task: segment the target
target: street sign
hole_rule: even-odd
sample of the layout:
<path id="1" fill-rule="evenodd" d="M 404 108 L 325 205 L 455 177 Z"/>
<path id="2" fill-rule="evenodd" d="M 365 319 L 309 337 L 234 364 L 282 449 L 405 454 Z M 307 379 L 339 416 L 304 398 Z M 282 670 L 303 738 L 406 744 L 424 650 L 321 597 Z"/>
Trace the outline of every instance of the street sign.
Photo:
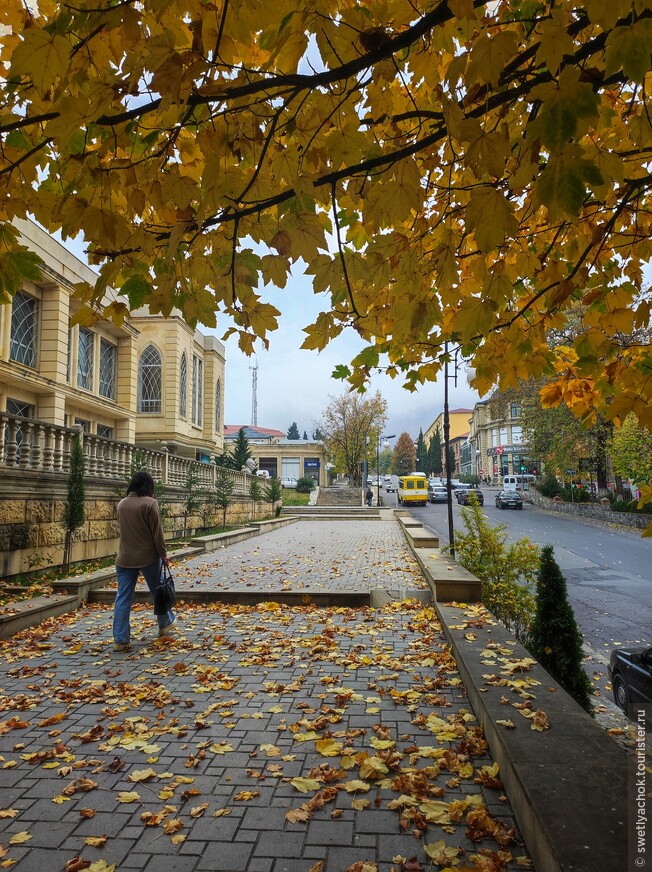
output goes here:
<path id="1" fill-rule="evenodd" d="M 504 450 L 503 446 L 502 445 L 498 445 L 496 449 L 496 452 L 499 456 L 503 454 Z"/>
<path id="2" fill-rule="evenodd" d="M 480 475 L 484 475 L 484 469 L 480 468 L 478 471 L 478 472 Z"/>

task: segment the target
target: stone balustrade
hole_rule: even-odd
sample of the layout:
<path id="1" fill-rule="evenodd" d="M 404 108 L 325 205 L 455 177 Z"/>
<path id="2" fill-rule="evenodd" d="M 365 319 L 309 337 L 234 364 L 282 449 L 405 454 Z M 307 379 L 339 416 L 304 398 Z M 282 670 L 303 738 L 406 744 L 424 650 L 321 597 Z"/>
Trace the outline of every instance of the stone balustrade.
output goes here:
<path id="1" fill-rule="evenodd" d="M 202 462 L 170 454 L 167 450 L 157 451 L 101 437 L 94 434 L 83 434 L 83 445 L 85 457 L 85 472 L 88 477 L 123 482 L 129 478 L 136 462 L 138 467 L 148 469 L 156 480 L 168 485 L 183 486 L 194 470 L 199 488 L 209 489 L 215 486 L 217 466 L 213 463 Z M 70 456 L 73 439 L 79 431 L 78 427 L 64 427 L 41 421 L 23 418 L 0 412 L 0 470 L 15 472 L 19 470 L 34 473 L 68 473 L 70 468 Z M 227 470 L 234 482 L 234 493 L 247 494 L 251 477 L 249 473 L 233 470 Z"/>

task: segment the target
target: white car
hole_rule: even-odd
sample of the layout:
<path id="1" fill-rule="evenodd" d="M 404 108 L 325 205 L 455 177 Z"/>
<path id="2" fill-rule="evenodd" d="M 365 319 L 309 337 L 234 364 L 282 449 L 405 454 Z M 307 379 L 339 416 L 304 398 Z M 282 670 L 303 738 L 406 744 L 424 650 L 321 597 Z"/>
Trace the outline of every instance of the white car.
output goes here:
<path id="1" fill-rule="evenodd" d="M 296 489 L 298 483 L 296 478 L 285 476 L 280 479 L 282 488 Z"/>

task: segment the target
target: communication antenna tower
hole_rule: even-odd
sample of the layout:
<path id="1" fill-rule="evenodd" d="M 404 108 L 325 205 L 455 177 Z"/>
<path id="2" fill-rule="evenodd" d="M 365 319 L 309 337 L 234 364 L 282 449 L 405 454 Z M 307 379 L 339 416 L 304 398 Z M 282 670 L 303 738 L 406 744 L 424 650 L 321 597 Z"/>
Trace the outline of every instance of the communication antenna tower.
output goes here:
<path id="1" fill-rule="evenodd" d="M 258 368 L 257 359 L 254 357 L 254 364 L 249 368 L 252 372 L 252 396 L 251 419 L 251 426 L 257 426 L 257 378 Z"/>

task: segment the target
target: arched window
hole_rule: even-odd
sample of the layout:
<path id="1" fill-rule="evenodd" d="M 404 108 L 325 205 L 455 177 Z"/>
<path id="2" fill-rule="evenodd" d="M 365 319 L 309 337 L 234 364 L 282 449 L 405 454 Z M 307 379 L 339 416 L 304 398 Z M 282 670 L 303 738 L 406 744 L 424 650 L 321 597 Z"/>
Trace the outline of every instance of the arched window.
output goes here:
<path id="1" fill-rule="evenodd" d="M 221 381 L 219 378 L 216 385 L 215 400 L 215 429 L 217 434 L 221 433 Z"/>
<path id="2" fill-rule="evenodd" d="M 138 411 L 144 413 L 159 413 L 161 409 L 162 385 L 162 359 L 160 353 L 152 344 L 145 348 L 141 356 L 138 367 Z"/>
<path id="3" fill-rule="evenodd" d="M 184 418 L 186 417 L 187 413 L 187 357 L 185 352 L 183 352 L 180 365 L 180 379 L 179 402 L 179 415 Z"/>

